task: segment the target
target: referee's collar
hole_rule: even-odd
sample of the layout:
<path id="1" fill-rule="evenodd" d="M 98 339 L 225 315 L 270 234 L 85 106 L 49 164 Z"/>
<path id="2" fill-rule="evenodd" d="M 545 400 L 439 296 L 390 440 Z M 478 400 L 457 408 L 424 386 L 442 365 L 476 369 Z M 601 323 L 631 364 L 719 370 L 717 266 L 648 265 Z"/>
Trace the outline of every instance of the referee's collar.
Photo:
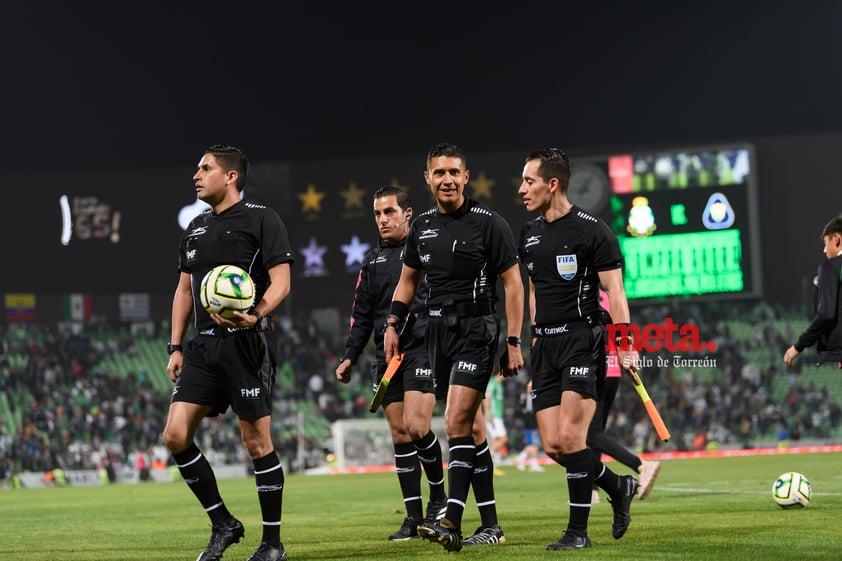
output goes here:
<path id="1" fill-rule="evenodd" d="M 464 195 L 464 200 L 463 204 L 457 209 L 451 212 L 447 213 L 443 213 L 436 207 L 437 214 L 444 216 L 450 216 L 456 218 L 460 218 L 464 216 L 469 213 L 472 208 L 477 205 L 478 202 L 466 195 Z"/>
<path id="2" fill-rule="evenodd" d="M 379 248 L 396 248 L 404 246 L 407 238 L 405 237 L 399 242 L 395 244 L 390 244 L 386 242 L 386 240 L 381 237 L 379 240 L 378 245 Z"/>

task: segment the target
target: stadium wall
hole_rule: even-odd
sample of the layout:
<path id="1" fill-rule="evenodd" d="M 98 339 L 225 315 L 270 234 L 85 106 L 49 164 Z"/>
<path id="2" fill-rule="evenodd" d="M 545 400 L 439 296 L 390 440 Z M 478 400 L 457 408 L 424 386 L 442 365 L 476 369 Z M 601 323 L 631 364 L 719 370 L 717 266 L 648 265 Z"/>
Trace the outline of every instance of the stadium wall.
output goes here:
<path id="1" fill-rule="evenodd" d="M 8 266 L 0 281 L 4 317 L 53 321 L 67 318 L 69 294 L 88 294 L 91 314 L 112 320 L 167 319 L 177 278 L 177 246 L 186 216 L 199 210 L 192 183 L 192 163 L 181 168 L 0 175 L 15 195 L 0 228 Z M 344 249 L 373 243 L 376 234 L 371 224 L 370 197 L 375 189 L 388 183 L 408 187 L 417 207 L 425 208 L 433 204 L 422 178 L 423 158 L 418 155 L 406 158 L 254 163 L 246 196 L 276 208 L 287 225 L 297 260 L 293 270 L 293 292 L 283 311 L 287 316 L 323 308 L 338 310 L 344 316 L 350 306 L 358 265 Z M 842 133 L 737 140 L 755 146 L 765 301 L 789 306 L 810 305 L 810 282 L 822 257 L 818 235 L 823 225 L 842 208 L 828 206 L 827 194 L 835 191 L 838 155 L 842 149 Z M 528 216 L 515 194 L 527 148 L 516 152 L 472 154 L 468 163 L 472 173 L 469 189 L 481 188 L 491 196 L 483 200 L 508 218 L 516 232 Z M 683 148 L 664 145 L 609 147 L 597 152 L 605 155 L 633 151 Z M 34 300 L 7 299 L 9 295 L 34 295 Z M 316 265 L 310 257 L 323 251 L 323 262 Z M 597 154 L 569 151 L 574 159 Z M 148 294 L 148 305 L 136 297 Z"/>

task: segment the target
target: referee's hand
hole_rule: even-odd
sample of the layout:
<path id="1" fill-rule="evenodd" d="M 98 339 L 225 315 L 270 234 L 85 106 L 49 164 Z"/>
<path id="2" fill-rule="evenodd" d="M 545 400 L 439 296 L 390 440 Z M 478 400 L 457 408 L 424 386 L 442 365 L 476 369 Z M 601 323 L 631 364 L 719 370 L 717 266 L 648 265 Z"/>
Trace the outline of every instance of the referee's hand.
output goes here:
<path id="1" fill-rule="evenodd" d="M 788 348 L 784 355 L 783 360 L 787 367 L 792 367 L 794 361 L 796 357 L 800 355 L 800 352 L 796 350 L 794 345 Z"/>
<path id="2" fill-rule="evenodd" d="M 507 344 L 506 349 L 500 359 L 500 373 L 506 378 L 517 376 L 524 365 L 524 360 L 522 354 L 520 345 L 511 346 Z"/>
<path id="3" fill-rule="evenodd" d="M 350 359 L 343 359 L 338 365 L 335 372 L 337 379 L 341 382 L 346 384 L 350 382 L 351 378 L 352 370 L 352 364 Z"/>
<path id="4" fill-rule="evenodd" d="M 170 355 L 167 367 L 167 372 L 169 377 L 172 382 L 176 382 L 179 375 L 183 367 L 183 355 L 182 351 L 173 351 Z"/>
<path id="5" fill-rule="evenodd" d="M 399 336 L 396 329 L 391 327 L 385 329 L 384 336 L 384 348 L 386 363 L 388 364 L 394 356 L 398 354 L 399 350 Z"/>
<path id="6" fill-rule="evenodd" d="M 618 361 L 622 368 L 629 373 L 633 374 L 637 374 L 640 364 L 640 359 L 638 351 L 632 348 L 624 350 L 618 347 L 617 354 Z"/>
<path id="7" fill-rule="evenodd" d="M 210 314 L 210 316 L 219 326 L 227 328 L 245 328 L 254 327 L 257 323 L 259 321 L 257 317 L 248 313 L 234 311 L 232 318 L 226 318 L 218 314 Z"/>

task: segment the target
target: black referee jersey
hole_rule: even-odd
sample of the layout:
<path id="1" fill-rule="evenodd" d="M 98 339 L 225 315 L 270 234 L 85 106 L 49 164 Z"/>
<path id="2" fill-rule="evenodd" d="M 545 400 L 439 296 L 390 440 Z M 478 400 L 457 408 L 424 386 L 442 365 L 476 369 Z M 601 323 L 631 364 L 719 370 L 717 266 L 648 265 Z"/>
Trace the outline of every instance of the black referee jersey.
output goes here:
<path id="1" fill-rule="evenodd" d="M 521 259 L 534 286 L 536 306 L 534 322 L 538 325 L 558 325 L 589 316 L 596 316 L 600 314 L 598 272 L 622 267 L 623 259 L 616 237 L 605 222 L 574 205 L 569 213 L 552 222 L 547 222 L 540 216 L 526 223 L 521 230 L 519 247 Z"/>
<path id="2" fill-rule="evenodd" d="M 342 359 L 350 359 L 355 365 L 373 333 L 378 363 L 385 363 L 385 355 L 383 342 L 384 336 L 383 327 L 390 312 L 392 297 L 401 275 L 405 242 L 390 246 L 381 239 L 376 247 L 368 252 L 364 258 L 355 289 L 349 331 Z M 427 314 L 424 304 L 426 293 L 426 283 L 422 282 L 417 291 L 415 299 L 410 309 L 417 317 L 409 342 L 419 348 L 423 348 L 423 336 L 426 325 Z"/>
<path id="3" fill-rule="evenodd" d="M 497 302 L 496 287 L 498 275 L 520 261 L 510 226 L 500 215 L 466 196 L 464 204 L 457 210 L 444 214 L 435 207 L 423 213 L 413 222 L 407 238 L 404 263 L 411 268 L 424 271 L 429 288 L 427 307 L 442 306 L 449 302 L 477 302 L 486 300 L 492 305 Z"/>
<path id="4" fill-rule="evenodd" d="M 179 247 L 179 271 L 190 274 L 194 303 L 194 319 L 197 330 L 213 328 L 218 326 L 202 306 L 200 299 L 200 285 L 207 272 L 216 266 L 226 264 L 239 266 L 250 274 L 255 284 L 255 303 L 260 301 L 270 281 L 268 269 L 276 265 L 287 262 L 291 264 L 295 261 L 285 226 L 275 210 L 260 204 L 242 200 L 217 215 L 209 209 L 193 219 L 185 231 Z"/>

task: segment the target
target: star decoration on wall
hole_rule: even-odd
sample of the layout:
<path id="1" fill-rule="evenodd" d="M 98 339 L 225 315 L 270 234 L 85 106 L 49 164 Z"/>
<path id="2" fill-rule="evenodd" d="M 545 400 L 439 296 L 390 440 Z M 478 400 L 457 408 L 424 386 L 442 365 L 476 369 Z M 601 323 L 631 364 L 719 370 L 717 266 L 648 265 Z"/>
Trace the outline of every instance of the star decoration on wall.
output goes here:
<path id="1" fill-rule="evenodd" d="M 345 199 L 345 209 L 356 208 L 363 208 L 363 197 L 367 190 L 358 188 L 355 181 L 350 181 L 349 185 L 347 190 L 340 191 L 340 195 Z"/>
<path id="2" fill-rule="evenodd" d="M 513 202 L 515 206 L 523 206 L 523 199 L 522 195 L 518 193 L 518 191 L 524 179 L 520 176 L 510 178 L 511 183 L 514 187 L 513 192 Z"/>
<path id="3" fill-rule="evenodd" d="M 485 172 L 480 172 L 478 178 L 469 180 L 473 190 L 473 198 L 477 199 L 484 198 L 491 200 L 492 198 L 491 188 L 496 184 L 496 181 L 486 176 Z"/>
<path id="4" fill-rule="evenodd" d="M 326 193 L 317 191 L 315 185 L 309 183 L 305 192 L 298 194 L 298 199 L 302 201 L 302 212 L 307 212 L 309 209 L 313 212 L 321 212 L 321 201 L 326 195 Z"/>
<path id="5" fill-rule="evenodd" d="M 401 184 L 397 177 L 393 177 L 390 182 L 390 186 L 398 188 L 405 192 L 409 192 L 410 188 L 410 186 Z"/>
<path id="6" fill-rule="evenodd" d="M 326 276 L 328 273 L 325 267 L 323 257 L 327 251 L 327 247 L 318 245 L 315 237 L 311 237 L 308 246 L 300 248 L 301 254 L 305 257 L 304 270 L 304 276 L 309 277 L 313 277 Z"/>
<path id="7" fill-rule="evenodd" d="M 350 272 L 356 272 L 362 264 L 366 253 L 371 247 L 372 244 L 361 242 L 358 235 L 353 235 L 350 243 L 341 245 L 341 249 L 346 255 L 345 265 L 347 270 Z"/>

